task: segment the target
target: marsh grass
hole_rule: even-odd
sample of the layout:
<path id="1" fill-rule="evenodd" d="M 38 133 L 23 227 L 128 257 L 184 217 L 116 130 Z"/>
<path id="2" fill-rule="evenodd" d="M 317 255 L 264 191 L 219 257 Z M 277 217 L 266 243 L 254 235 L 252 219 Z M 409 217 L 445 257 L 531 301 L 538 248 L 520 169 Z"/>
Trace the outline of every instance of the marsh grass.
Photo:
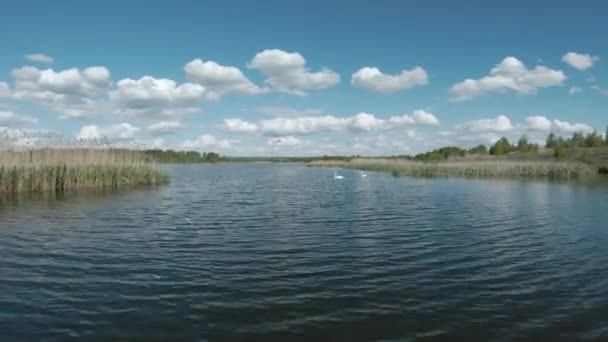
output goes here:
<path id="1" fill-rule="evenodd" d="M 107 190 L 113 190 L 127 186 L 150 185 L 166 183 L 169 178 L 153 165 L 145 162 L 145 158 L 140 152 L 136 151 L 117 149 L 39 149 L 35 150 L 8 150 L 0 151 L 0 194 L 38 193 L 51 191 L 62 193 L 84 189 Z"/>
<path id="2" fill-rule="evenodd" d="M 434 162 L 422 162 L 403 160 L 367 158 L 357 158 L 349 161 L 315 161 L 311 163 L 312 166 L 352 168 L 373 171 L 380 171 L 389 172 L 396 176 L 443 177 L 470 177 L 474 178 L 497 177 L 512 177 L 543 178 L 561 180 L 579 179 L 597 174 L 597 170 L 590 166 L 579 162 L 543 161 L 487 159 L 479 160 L 465 160 Z"/>

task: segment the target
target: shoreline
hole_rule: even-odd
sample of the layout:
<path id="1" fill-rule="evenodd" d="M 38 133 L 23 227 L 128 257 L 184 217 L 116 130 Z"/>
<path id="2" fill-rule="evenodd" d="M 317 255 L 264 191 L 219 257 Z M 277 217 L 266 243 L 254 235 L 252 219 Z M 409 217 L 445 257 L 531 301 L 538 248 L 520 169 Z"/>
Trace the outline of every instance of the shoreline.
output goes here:
<path id="1" fill-rule="evenodd" d="M 518 178 L 560 180 L 577 180 L 600 176 L 601 170 L 589 164 L 571 161 L 523 160 L 490 159 L 480 160 L 466 160 L 430 162 L 426 162 L 395 159 L 355 158 L 349 161 L 339 160 L 320 160 L 311 162 L 307 166 L 316 167 L 338 167 L 348 169 L 388 172 L 395 176 L 406 176 L 430 178 L 448 177 L 471 178 Z"/>

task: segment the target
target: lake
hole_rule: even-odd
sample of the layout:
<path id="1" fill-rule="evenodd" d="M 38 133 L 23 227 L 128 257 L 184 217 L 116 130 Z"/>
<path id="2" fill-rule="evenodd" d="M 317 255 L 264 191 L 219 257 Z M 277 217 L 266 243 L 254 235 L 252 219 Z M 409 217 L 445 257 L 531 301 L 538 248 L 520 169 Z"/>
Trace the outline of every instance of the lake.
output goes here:
<path id="1" fill-rule="evenodd" d="M 334 169 L 309 168 L 299 164 L 167 165 L 173 182 L 165 187 L 125 191 L 104 195 L 74 195 L 63 198 L 4 201 L 0 206 L 0 340 L 227 340 L 366 340 L 539 340 L 590 340 L 608 338 L 608 188 L 532 181 L 396 178 L 388 174 L 371 172 L 363 179 L 358 171 L 342 170 L 343 180 L 333 180 Z"/>

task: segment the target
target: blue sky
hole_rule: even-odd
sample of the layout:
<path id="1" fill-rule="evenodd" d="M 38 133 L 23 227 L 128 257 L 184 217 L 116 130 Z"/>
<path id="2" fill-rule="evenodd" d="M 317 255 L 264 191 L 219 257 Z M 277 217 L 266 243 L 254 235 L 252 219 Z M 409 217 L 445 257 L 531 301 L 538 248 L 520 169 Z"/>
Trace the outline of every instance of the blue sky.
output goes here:
<path id="1" fill-rule="evenodd" d="M 330 2 L 316 1 L 176 1 L 170 2 L 120 1 L 7 1 L 0 12 L 0 39 L 4 46 L 0 55 L 0 127 L 4 127 L 6 144 L 37 144 L 56 131 L 66 141 L 79 138 L 83 144 L 104 139 L 120 146 L 194 149 L 232 155 L 360 154 L 375 155 L 416 153 L 447 144 L 465 146 L 492 142 L 504 135 L 514 140 L 523 134 L 541 142 L 550 131 L 567 136 L 576 130 L 606 130 L 608 97 L 607 50 L 602 34 L 608 32 L 607 5 L 599 1 L 506 1 L 368 1 Z"/>

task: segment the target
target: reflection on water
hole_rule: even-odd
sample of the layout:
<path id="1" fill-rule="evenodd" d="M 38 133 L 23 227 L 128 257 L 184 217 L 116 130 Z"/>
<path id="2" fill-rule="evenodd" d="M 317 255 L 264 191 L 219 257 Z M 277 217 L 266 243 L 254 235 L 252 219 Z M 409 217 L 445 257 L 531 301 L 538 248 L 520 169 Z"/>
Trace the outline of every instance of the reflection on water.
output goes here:
<path id="1" fill-rule="evenodd" d="M 333 180 L 333 170 L 309 168 L 299 165 L 167 165 L 173 181 L 164 187 L 97 195 L 91 194 L 3 201 L 0 206 L 0 340 L 80 339 L 294 340 L 413 340 L 417 338 L 502 340 L 521 339 L 600 339 L 608 335 L 608 252 L 607 248 L 608 194 L 607 187 L 527 181 L 398 178 L 372 171 L 363 179 L 357 171 L 342 170 L 345 180 Z"/>

